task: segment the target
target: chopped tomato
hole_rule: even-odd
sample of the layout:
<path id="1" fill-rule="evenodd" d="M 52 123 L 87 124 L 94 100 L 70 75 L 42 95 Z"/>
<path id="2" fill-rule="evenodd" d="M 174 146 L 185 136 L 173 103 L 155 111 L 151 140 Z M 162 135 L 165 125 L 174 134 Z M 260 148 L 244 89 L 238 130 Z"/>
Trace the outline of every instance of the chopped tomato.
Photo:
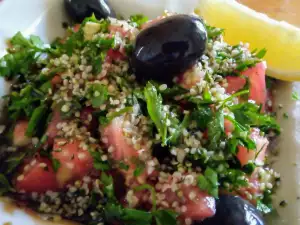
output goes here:
<path id="1" fill-rule="evenodd" d="M 54 144 L 52 154 L 53 158 L 58 160 L 60 164 L 57 174 L 57 178 L 58 182 L 61 187 L 65 185 L 66 183 L 74 180 L 83 178 L 86 175 L 90 173 L 93 168 L 93 159 L 88 150 L 88 149 L 84 150 L 80 145 L 82 141 L 76 140 L 69 140 L 61 138 L 54 139 Z"/>
<path id="2" fill-rule="evenodd" d="M 197 187 L 195 187 L 184 185 L 183 184 L 181 189 L 183 192 L 183 194 L 187 200 L 185 205 L 187 208 L 186 212 L 182 215 L 186 218 L 190 218 L 193 220 L 202 220 L 209 217 L 213 216 L 215 213 L 215 199 L 204 192 L 203 192 Z M 192 201 L 190 198 L 190 193 L 195 193 L 195 197 Z"/>
<path id="3" fill-rule="evenodd" d="M 129 33 L 129 31 L 126 31 L 122 25 L 109 25 L 108 29 L 111 34 L 114 34 L 118 32 L 121 36 L 126 37 Z"/>
<path id="4" fill-rule="evenodd" d="M 61 83 L 62 81 L 62 79 L 60 75 L 55 75 L 51 80 L 51 82 L 52 88 Z"/>
<path id="5" fill-rule="evenodd" d="M 232 94 L 239 91 L 240 90 L 246 85 L 246 79 L 244 77 L 234 76 L 227 76 L 226 78 L 228 86 L 227 85 L 226 91 L 227 93 Z"/>
<path id="6" fill-rule="evenodd" d="M 107 53 L 108 61 L 113 60 L 117 61 L 120 60 L 124 60 L 125 58 L 125 57 L 120 51 L 112 49 L 109 49 Z"/>
<path id="7" fill-rule="evenodd" d="M 252 140 L 256 143 L 256 149 L 252 150 L 249 150 L 242 146 L 239 146 L 238 149 L 237 157 L 239 160 L 242 166 L 246 165 L 249 161 L 255 161 L 256 163 L 263 164 L 265 157 L 267 147 L 269 143 L 267 139 L 267 138 L 260 136 L 260 130 L 256 128 L 253 128 L 250 136 Z"/>
<path id="8" fill-rule="evenodd" d="M 178 197 L 178 192 L 172 191 L 173 185 L 169 185 L 169 187 L 163 189 L 156 192 L 166 195 L 165 201 L 169 204 L 169 208 L 177 209 L 175 208 L 179 206 L 180 213 L 182 218 L 189 218 L 193 220 L 202 220 L 209 217 L 213 216 L 215 213 L 215 199 L 199 189 L 198 187 L 191 185 L 187 185 L 182 183 L 178 184 L 179 188 L 183 195 L 182 197 Z M 175 201 L 179 204 L 174 206 L 173 204 Z M 181 209 L 185 208 L 185 210 Z"/>
<path id="9" fill-rule="evenodd" d="M 61 119 L 60 112 L 58 111 L 54 111 L 52 117 L 52 118 L 49 124 L 48 125 L 46 133 L 47 137 L 47 141 L 48 145 L 52 146 L 53 145 L 53 141 L 54 139 L 57 135 L 59 130 L 57 129 L 57 125 L 64 120 Z"/>
<path id="10" fill-rule="evenodd" d="M 20 147 L 25 146 L 31 143 L 31 138 L 26 136 L 26 132 L 28 125 L 28 121 L 25 120 L 21 120 L 16 123 L 13 134 L 13 142 L 15 146 L 19 146 Z"/>
<path id="11" fill-rule="evenodd" d="M 253 67 L 248 69 L 242 73 L 243 76 L 248 77 L 249 81 L 250 88 L 249 99 L 253 100 L 258 104 L 262 104 L 264 108 L 266 101 L 267 96 L 266 89 L 265 77 L 266 67 L 264 63 L 265 62 L 262 62 L 257 64 Z M 246 83 L 246 79 L 242 77 L 231 76 L 227 76 L 229 77 L 226 77 L 228 85 L 227 89 L 227 93 L 233 94 L 232 93 L 236 92 L 244 87 Z"/>
<path id="12" fill-rule="evenodd" d="M 225 134 L 228 135 L 234 130 L 234 126 L 231 121 L 230 121 L 226 119 L 224 121 L 224 126 Z"/>
<path id="13" fill-rule="evenodd" d="M 73 31 L 76 32 L 78 32 L 81 26 L 81 24 L 75 24 L 73 27 Z"/>
<path id="14" fill-rule="evenodd" d="M 107 147 L 112 149 L 112 153 L 111 153 L 114 160 L 118 161 L 119 160 L 129 159 L 131 158 L 138 157 L 138 151 L 135 149 L 129 144 L 124 136 L 122 128 L 122 122 L 120 118 L 116 118 L 106 127 L 105 127 L 102 133 L 102 136 L 107 139 L 107 143 L 104 143 L 108 146 Z"/>
<path id="15" fill-rule="evenodd" d="M 53 169 L 51 161 L 49 159 L 41 157 L 38 156 L 37 158 L 33 159 L 23 166 L 22 173 L 17 176 L 16 181 L 16 189 L 19 191 L 23 190 L 27 192 L 31 192 L 44 193 L 49 190 L 50 190 L 54 191 L 58 189 L 58 185 L 56 179 L 56 175 Z"/>

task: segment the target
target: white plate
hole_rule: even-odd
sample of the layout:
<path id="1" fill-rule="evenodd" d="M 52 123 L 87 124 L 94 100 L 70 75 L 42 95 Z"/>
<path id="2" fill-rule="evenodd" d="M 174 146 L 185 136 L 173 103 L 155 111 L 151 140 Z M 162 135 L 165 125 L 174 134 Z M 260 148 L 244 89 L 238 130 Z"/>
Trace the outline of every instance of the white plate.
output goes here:
<path id="1" fill-rule="evenodd" d="M 293 90 L 300 92 L 300 83 L 279 83 L 276 95 L 276 105 L 282 104 L 284 108 L 278 111 L 278 120 L 283 129 L 278 146 L 281 151 L 279 157 L 275 159 L 274 168 L 282 174 L 282 185 L 274 198 L 274 203 L 277 207 L 280 201 L 285 200 L 289 203 L 285 208 L 278 208 L 280 219 L 272 220 L 267 224 L 272 225 L 279 224 L 300 225 L 300 200 L 296 199 L 300 196 L 300 164 L 296 165 L 300 160 L 300 102 L 291 101 L 291 95 Z M 0 1 L 0 56 L 5 48 L 5 40 L 10 37 L 18 31 L 22 31 L 26 35 L 33 33 L 40 36 L 45 42 L 49 42 L 57 36 L 63 34 L 62 22 L 66 20 L 62 0 L 4 0 Z M 198 0 L 181 0 L 110 0 L 114 9 L 119 13 L 125 16 L 135 13 L 143 13 L 147 15 L 151 18 L 162 13 L 164 9 L 180 12 L 191 12 Z M 30 213 L 30 215 L 19 209 L 10 207 L 10 203 L 2 202 L 0 205 L 0 225 L 10 221 L 14 225 L 25 225 L 44 224 Z M 4 94 L 6 90 L 3 80 L 0 79 L 0 95 Z M 289 114 L 289 119 L 284 119 L 282 115 L 286 112 Z"/>

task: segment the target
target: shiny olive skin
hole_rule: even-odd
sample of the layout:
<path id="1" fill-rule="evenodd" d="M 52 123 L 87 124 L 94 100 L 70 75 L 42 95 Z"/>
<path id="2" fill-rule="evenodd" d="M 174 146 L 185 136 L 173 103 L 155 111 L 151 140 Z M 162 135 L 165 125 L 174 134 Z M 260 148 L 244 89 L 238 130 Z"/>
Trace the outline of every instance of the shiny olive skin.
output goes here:
<path id="1" fill-rule="evenodd" d="M 250 203 L 240 197 L 236 196 L 226 195 L 221 195 L 216 202 L 216 214 L 212 217 L 205 220 L 201 222 L 195 222 L 194 225 L 264 225 L 264 222 L 261 213 Z"/>
<path id="2" fill-rule="evenodd" d="M 107 18 L 108 16 L 111 17 L 115 17 L 115 14 L 106 0 L 64 0 L 64 2 L 65 8 L 69 16 L 75 21 L 80 23 L 81 22 L 87 17 L 89 17 L 94 13 L 97 19 Z"/>
<path id="3" fill-rule="evenodd" d="M 171 83 L 174 77 L 181 74 L 195 64 L 203 54 L 206 48 L 207 34 L 205 26 L 203 22 L 200 18 L 189 15 L 184 15 L 178 14 L 162 19 L 154 23 L 140 32 L 137 37 L 135 43 L 131 59 L 131 65 L 136 75 L 137 79 L 146 81 L 151 79 L 167 83 Z"/>

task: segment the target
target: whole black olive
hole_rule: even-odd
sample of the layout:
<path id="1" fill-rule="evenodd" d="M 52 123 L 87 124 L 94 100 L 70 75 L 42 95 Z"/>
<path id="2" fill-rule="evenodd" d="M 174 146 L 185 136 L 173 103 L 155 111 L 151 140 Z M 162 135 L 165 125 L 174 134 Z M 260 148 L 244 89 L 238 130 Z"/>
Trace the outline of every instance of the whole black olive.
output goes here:
<path id="1" fill-rule="evenodd" d="M 109 16 L 111 17 L 115 17 L 115 14 L 106 0 L 64 0 L 65 8 L 69 15 L 74 21 L 78 22 L 82 22 L 85 18 L 90 16 L 94 13 L 97 19 L 106 18 Z"/>
<path id="2" fill-rule="evenodd" d="M 245 200 L 240 197 L 236 196 L 226 195 L 221 195 L 219 199 L 216 202 L 216 214 L 212 217 L 205 220 L 201 222 L 196 222 L 195 225 L 264 225 L 264 222 L 261 213 L 251 204 Z"/>
<path id="3" fill-rule="evenodd" d="M 171 83 L 174 76 L 178 75 L 184 72 L 197 62 L 196 61 L 203 55 L 206 46 L 207 34 L 203 21 L 198 17 L 187 15 L 174 15 L 161 20 L 146 28 L 139 33 L 136 39 L 131 59 L 131 65 L 136 75 L 137 79 L 142 80 L 149 80 L 151 79 L 167 83 Z"/>

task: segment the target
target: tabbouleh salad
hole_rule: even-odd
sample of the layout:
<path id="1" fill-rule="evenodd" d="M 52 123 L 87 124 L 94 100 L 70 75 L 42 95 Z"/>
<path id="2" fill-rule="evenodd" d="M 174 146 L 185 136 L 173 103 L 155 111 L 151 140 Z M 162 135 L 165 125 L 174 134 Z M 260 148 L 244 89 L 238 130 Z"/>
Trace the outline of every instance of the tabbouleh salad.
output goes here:
<path id="1" fill-rule="evenodd" d="M 11 82 L 11 92 L 5 96 L 7 116 L 5 124 L 1 125 L 0 178 L 0 194 L 11 197 L 42 214 L 46 214 L 48 219 L 57 221 L 64 218 L 91 225 L 110 224 L 149 224 L 166 225 L 181 224 L 190 225 L 195 221 L 201 221 L 214 215 L 216 202 L 220 195 L 226 194 L 239 196 L 255 205 L 263 214 L 272 211 L 271 196 L 281 176 L 266 165 L 266 151 L 270 140 L 280 133 L 280 128 L 270 113 L 271 98 L 265 80 L 266 63 L 262 59 L 267 50 L 249 51 L 249 44 L 242 43 L 232 46 L 223 41 L 223 30 L 205 24 L 207 39 L 204 54 L 186 71 L 175 76 L 167 83 L 149 79 L 141 81 L 137 78 L 131 65 L 136 39 L 140 32 L 173 15 L 167 14 L 152 21 L 141 15 L 132 16 L 127 21 L 110 18 L 98 20 L 93 16 L 68 28 L 66 37 L 59 38 L 50 45 L 44 44 L 39 37 L 32 35 L 26 38 L 19 32 L 10 39 L 6 55 L 0 59 L 0 75 Z"/>

